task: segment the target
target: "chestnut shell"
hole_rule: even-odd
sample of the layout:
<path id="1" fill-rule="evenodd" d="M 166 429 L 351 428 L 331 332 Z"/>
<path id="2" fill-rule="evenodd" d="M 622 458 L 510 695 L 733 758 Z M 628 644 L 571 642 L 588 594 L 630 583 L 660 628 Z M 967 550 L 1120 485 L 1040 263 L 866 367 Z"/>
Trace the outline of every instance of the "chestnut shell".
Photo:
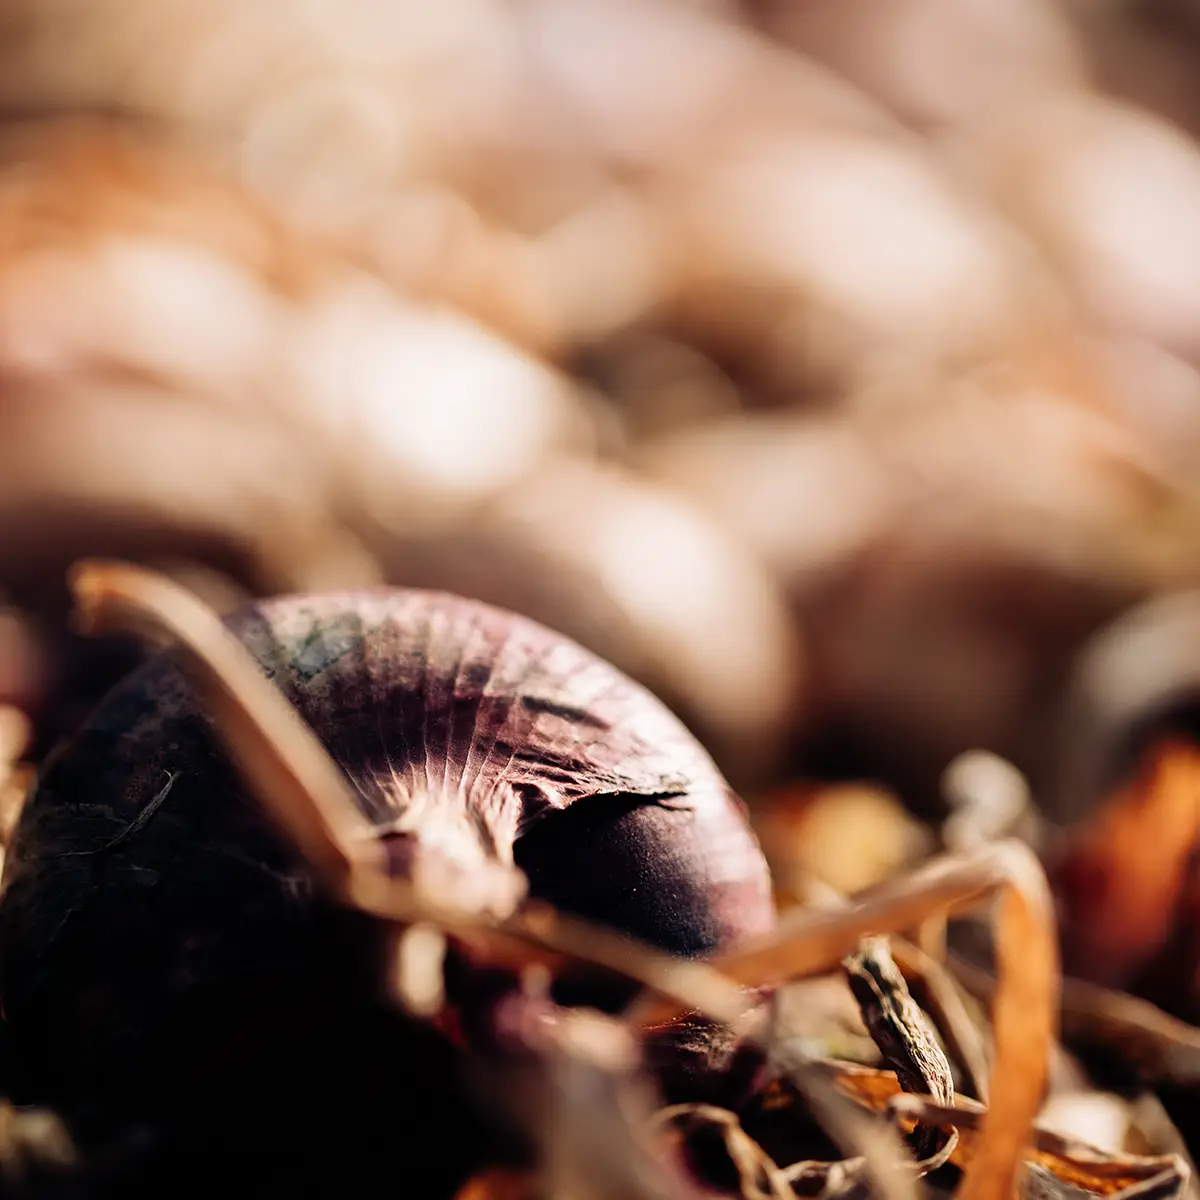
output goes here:
<path id="1" fill-rule="evenodd" d="M 15 1087 L 22 1099 L 144 1113 L 182 1103 L 195 1116 L 199 1095 L 241 1098 L 242 1112 L 280 1111 L 280 1096 L 302 1084 L 337 1089 L 355 1056 L 376 1074 L 353 1085 L 368 1108 L 385 1094 L 425 1118 L 438 1111 L 428 1061 L 417 1079 L 394 1077 L 425 1058 L 382 1053 L 385 1035 L 365 1033 L 388 1007 L 374 978 L 379 960 L 351 954 L 353 916 L 335 913 L 316 890 L 310 873 L 244 789 L 172 651 L 157 656 L 112 691 L 72 739 L 50 756 L 22 814 L 6 861 L 0 905 L 0 976 L 5 1016 L 18 1052 Z M 362 811 L 382 836 L 451 825 L 469 832 L 483 860 L 520 866 L 534 896 L 683 956 L 704 955 L 770 929 L 775 921 L 769 874 L 740 802 L 685 726 L 647 691 L 575 643 L 512 613 L 446 594 L 402 589 L 371 589 L 255 602 L 225 619 L 342 766 Z"/>

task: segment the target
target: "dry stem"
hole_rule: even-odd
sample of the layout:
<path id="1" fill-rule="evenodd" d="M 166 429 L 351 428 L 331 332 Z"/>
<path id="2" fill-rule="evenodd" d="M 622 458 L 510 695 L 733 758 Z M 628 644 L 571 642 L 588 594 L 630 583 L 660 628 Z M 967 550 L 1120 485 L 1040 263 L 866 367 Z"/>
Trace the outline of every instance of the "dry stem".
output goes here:
<path id="1" fill-rule="evenodd" d="M 1001 976 L 992 1007 L 996 1054 L 989 1086 L 991 1101 L 976 1155 L 966 1173 L 960 1195 L 966 1200 L 1006 1200 L 1014 1194 L 1019 1168 L 1045 1089 L 1058 1012 L 1058 958 L 1051 896 L 1042 868 L 1031 850 L 1019 842 L 1007 841 L 973 853 L 937 858 L 902 880 L 892 881 L 859 896 L 852 907 L 842 910 L 798 910 L 785 919 L 777 933 L 756 945 L 714 961 L 723 974 L 748 986 L 762 986 L 828 970 L 852 951 L 863 936 L 909 930 L 936 911 L 971 907 L 1000 892 L 996 947 Z M 639 1004 L 636 1019 L 652 1022 L 672 1015 L 661 1001 Z"/>

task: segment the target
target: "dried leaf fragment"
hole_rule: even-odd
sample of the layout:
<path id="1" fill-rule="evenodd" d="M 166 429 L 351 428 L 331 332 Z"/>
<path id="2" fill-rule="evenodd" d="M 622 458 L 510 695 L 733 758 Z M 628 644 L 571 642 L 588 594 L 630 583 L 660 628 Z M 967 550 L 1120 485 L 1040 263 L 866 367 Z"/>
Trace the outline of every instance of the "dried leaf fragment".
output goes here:
<path id="1" fill-rule="evenodd" d="M 986 1103 L 988 1099 L 989 1058 L 982 1028 L 982 1014 L 978 1020 L 967 1008 L 967 992 L 943 964 L 904 939 L 897 938 L 892 940 L 892 952 L 919 1004 L 932 1017 L 952 1056 L 965 1073 L 967 1084 L 976 1099 Z"/>
<path id="2" fill-rule="evenodd" d="M 850 1064 L 826 1062 L 820 1066 L 841 1093 L 870 1111 L 893 1115 L 907 1132 L 922 1122 L 957 1131 L 959 1139 L 949 1159 L 964 1170 L 968 1169 L 979 1149 L 981 1128 L 986 1116 L 986 1107 L 964 1096 L 949 1104 L 938 1104 L 930 1098 L 904 1093 L 893 1073 Z M 1181 1189 L 1190 1176 L 1184 1160 L 1175 1155 L 1146 1156 L 1108 1153 L 1065 1138 L 1036 1125 L 1026 1167 L 1043 1171 L 1061 1182 L 1105 1197 L 1159 1178 L 1168 1171 Z"/>
<path id="3" fill-rule="evenodd" d="M 1149 747 L 1133 780 L 1116 792 L 1086 826 L 1073 832 L 1054 869 L 1053 880 L 1063 913 L 1063 963 L 1069 973 L 1109 987 L 1128 983 L 1161 952 L 1170 935 L 1186 887 L 1190 861 L 1200 835 L 1200 747 L 1180 738 L 1167 738 Z"/>
<path id="4" fill-rule="evenodd" d="M 471 1178 L 457 1193 L 455 1200 L 538 1200 L 537 1180 L 533 1173 L 506 1169 L 491 1169 Z"/>
<path id="5" fill-rule="evenodd" d="M 864 893 L 844 910 L 798 910 L 782 920 L 777 934 L 743 951 L 718 958 L 714 964 L 728 977 L 754 987 L 824 970 L 852 951 L 862 936 L 908 930 L 938 911 L 971 907 L 999 892 L 996 944 L 1002 979 L 992 1006 L 996 1053 L 991 1079 L 991 1101 L 980 1148 L 965 1177 L 960 1200 L 1011 1200 L 1027 1139 L 1041 1103 L 1048 1074 L 1049 1051 L 1055 1040 L 1058 1005 L 1058 957 L 1051 896 L 1040 864 L 1028 847 L 1010 840 L 972 854 L 937 858 L 909 876 Z M 631 1019 L 662 1019 L 662 1005 L 636 1006 Z"/>
<path id="6" fill-rule="evenodd" d="M 786 1175 L 762 1148 L 745 1132 L 734 1113 L 710 1105 L 686 1104 L 662 1109 L 655 1115 L 653 1128 L 658 1132 L 670 1134 L 679 1144 L 679 1151 L 704 1184 L 720 1195 L 745 1200 L 793 1200 L 793 1193 Z"/>
<path id="7" fill-rule="evenodd" d="M 1200 1030 L 1164 1012 L 1148 1001 L 1068 976 L 1061 981 L 1061 1021 L 1063 1036 L 1070 1043 L 1101 1050 L 1117 1058 L 1148 1082 L 1195 1086 L 1200 1080 Z M 958 956 L 951 956 L 947 968 L 971 994 L 987 1000 L 995 991 L 995 982 L 990 973 Z"/>
<path id="8" fill-rule="evenodd" d="M 951 1103 L 955 1096 L 950 1064 L 934 1035 L 928 1019 L 913 999 L 903 977 L 892 958 L 885 938 L 868 938 L 859 950 L 845 960 L 844 965 L 851 987 L 859 1001 L 868 1028 L 887 1062 L 896 1070 L 897 1076 L 906 1091 L 933 1096 L 943 1103 Z M 918 1150 L 922 1158 L 932 1155 L 942 1139 L 925 1131 L 919 1135 Z"/>

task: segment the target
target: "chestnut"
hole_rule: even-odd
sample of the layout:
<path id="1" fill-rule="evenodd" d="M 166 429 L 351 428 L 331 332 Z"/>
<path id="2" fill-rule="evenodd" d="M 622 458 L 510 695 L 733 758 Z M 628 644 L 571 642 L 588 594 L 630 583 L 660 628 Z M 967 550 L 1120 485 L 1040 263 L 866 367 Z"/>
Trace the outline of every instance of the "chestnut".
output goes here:
<path id="1" fill-rule="evenodd" d="M 379 980 L 378 948 L 371 923 L 326 898 L 313 871 L 247 793 L 174 650 L 164 650 L 114 689 L 70 740 L 49 756 L 19 819 L 5 863 L 0 911 L 0 991 L 15 1051 L 13 1092 L 20 1101 L 57 1105 L 87 1129 L 138 1121 L 167 1130 L 164 1161 L 187 1162 L 210 1183 L 255 1145 L 265 1184 L 306 1188 L 325 1177 L 345 1182 L 345 1155 L 330 1166 L 329 1146 L 352 1146 L 359 1167 L 402 1154 L 417 1194 L 440 1194 L 470 1156 L 435 1161 L 426 1146 L 438 1121 L 458 1121 L 456 1138 L 473 1141 L 457 1090 L 449 1041 L 397 1015 Z M 704 750 L 662 703 L 607 663 L 536 623 L 477 601 L 420 590 L 374 588 L 256 601 L 223 620 L 318 737 L 344 774 L 372 837 L 382 842 L 392 872 L 426 879 L 483 908 L 512 908 L 523 893 L 681 957 L 709 956 L 774 928 L 768 869 L 739 801 Z M 602 979 L 579 979 L 570 1000 L 612 1008 L 626 1000 Z M 463 959 L 456 984 L 469 995 L 471 963 Z"/>

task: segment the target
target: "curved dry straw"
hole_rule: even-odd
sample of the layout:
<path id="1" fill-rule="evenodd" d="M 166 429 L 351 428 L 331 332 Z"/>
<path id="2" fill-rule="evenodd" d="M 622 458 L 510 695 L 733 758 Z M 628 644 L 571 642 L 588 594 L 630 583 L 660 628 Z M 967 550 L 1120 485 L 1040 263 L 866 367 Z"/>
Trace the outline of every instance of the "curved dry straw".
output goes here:
<path id="1" fill-rule="evenodd" d="M 801 909 L 787 916 L 776 933 L 755 946 L 719 958 L 712 963 L 728 978 L 752 987 L 823 972 L 836 966 L 866 935 L 906 932 L 936 913 L 972 907 L 998 894 L 996 953 L 1000 976 L 993 1000 L 995 1055 L 989 1086 L 990 1102 L 978 1146 L 959 1193 L 963 1200 L 1008 1200 L 1016 1190 L 1018 1172 L 1044 1097 L 1051 1049 L 1056 1038 L 1060 980 L 1052 900 L 1044 872 L 1034 853 L 1021 843 L 1008 840 L 982 850 L 936 859 L 904 878 L 860 894 L 847 909 Z M 645 1021 L 661 1020 L 673 1014 L 660 1000 L 646 1000 L 632 1016 Z"/>

